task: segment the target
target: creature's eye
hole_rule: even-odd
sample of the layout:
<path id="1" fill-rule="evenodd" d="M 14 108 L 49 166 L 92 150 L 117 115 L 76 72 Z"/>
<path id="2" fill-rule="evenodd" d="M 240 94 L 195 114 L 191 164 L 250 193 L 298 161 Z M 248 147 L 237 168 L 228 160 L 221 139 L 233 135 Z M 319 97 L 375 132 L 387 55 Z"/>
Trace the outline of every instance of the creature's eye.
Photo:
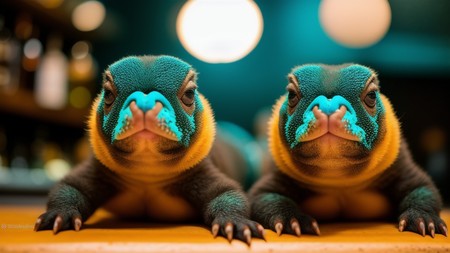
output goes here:
<path id="1" fill-rule="evenodd" d="M 189 89 L 187 89 L 184 93 L 181 98 L 181 100 L 183 103 L 185 105 L 189 107 L 193 105 L 195 100 L 195 89 L 193 88 Z"/>
<path id="2" fill-rule="evenodd" d="M 293 88 L 292 89 L 291 85 L 288 85 L 287 89 L 288 93 L 288 103 L 289 107 L 293 108 L 294 107 L 297 105 L 300 99 L 298 92 Z"/>
<path id="3" fill-rule="evenodd" d="M 364 103 L 370 108 L 371 108 L 375 107 L 376 103 L 376 92 L 377 91 L 373 90 L 369 92 L 368 92 L 365 97 L 364 99 Z"/>
<path id="4" fill-rule="evenodd" d="M 110 106 L 112 105 L 115 100 L 115 96 L 113 92 L 111 90 L 107 89 L 105 89 L 104 94 L 104 99 L 105 105 L 109 107 Z"/>

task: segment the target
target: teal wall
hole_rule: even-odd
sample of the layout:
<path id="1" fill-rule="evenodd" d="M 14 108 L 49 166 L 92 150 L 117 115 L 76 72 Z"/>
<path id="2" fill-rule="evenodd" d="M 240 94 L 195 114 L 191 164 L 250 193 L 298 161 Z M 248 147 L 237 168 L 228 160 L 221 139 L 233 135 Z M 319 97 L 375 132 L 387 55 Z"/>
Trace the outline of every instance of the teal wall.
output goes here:
<path id="1" fill-rule="evenodd" d="M 248 56 L 236 62 L 227 64 L 209 64 L 196 59 L 182 47 L 176 35 L 175 28 L 176 16 L 184 1 L 167 0 L 151 1 L 119 1 L 105 0 L 104 3 L 110 14 L 116 18 L 116 36 L 111 40 L 100 42 L 94 45 L 94 54 L 99 60 L 100 68 L 104 69 L 110 63 L 124 56 L 132 54 L 168 54 L 176 56 L 192 64 L 199 73 L 199 82 L 200 90 L 211 102 L 218 119 L 231 121 L 252 130 L 253 118 L 256 112 L 262 108 L 271 106 L 276 99 L 284 93 L 287 73 L 296 65 L 312 62 L 321 62 L 330 64 L 348 62 L 356 62 L 373 67 L 379 72 L 383 84 L 383 77 L 438 77 L 444 80 L 450 80 L 450 29 L 446 30 L 442 27 L 449 19 L 442 9 L 450 9 L 450 0 L 430 0 L 422 7 L 417 0 L 400 0 L 390 1 L 393 16 L 391 29 L 383 40 L 371 47 L 363 49 L 351 49 L 340 46 L 327 37 L 320 26 L 318 18 L 319 0 L 298 0 L 256 1 L 262 12 L 264 20 L 264 30 L 260 43 Z"/>

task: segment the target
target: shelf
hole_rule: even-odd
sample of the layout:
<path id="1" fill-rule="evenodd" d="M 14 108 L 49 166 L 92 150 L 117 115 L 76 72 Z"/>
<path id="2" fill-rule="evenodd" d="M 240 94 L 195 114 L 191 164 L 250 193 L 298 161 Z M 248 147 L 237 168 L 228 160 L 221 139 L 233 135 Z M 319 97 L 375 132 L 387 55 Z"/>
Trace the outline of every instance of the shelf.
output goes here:
<path id="1" fill-rule="evenodd" d="M 12 194 L 47 194 L 52 186 L 55 184 L 55 181 L 51 180 L 47 175 L 43 169 L 14 168 L 5 168 L 0 166 L 0 190 L 3 194 L 7 193 Z"/>
<path id="2" fill-rule="evenodd" d="M 89 109 L 66 108 L 61 110 L 53 110 L 41 108 L 36 102 L 31 91 L 20 90 L 11 95 L 0 93 L 0 111 L 2 112 L 11 113 L 28 117 L 65 125 L 75 127 L 85 127 L 89 113 Z"/>
<path id="3" fill-rule="evenodd" d="M 39 20 L 45 27 L 55 31 L 60 31 L 66 38 L 90 40 L 90 41 L 102 39 L 107 39 L 112 36 L 111 32 L 116 24 L 114 19 L 107 16 L 103 24 L 97 30 L 85 32 L 77 30 L 73 25 L 71 18 L 72 11 L 76 5 L 77 5 L 85 1 L 82 0 L 63 1 L 57 8 L 45 8 L 43 4 L 39 3 L 41 1 L 19 0 L 12 1 L 5 1 L 4 3 L 0 0 L 0 7 L 7 8 L 14 8 L 16 13 L 25 12 L 31 14 L 35 20 Z"/>

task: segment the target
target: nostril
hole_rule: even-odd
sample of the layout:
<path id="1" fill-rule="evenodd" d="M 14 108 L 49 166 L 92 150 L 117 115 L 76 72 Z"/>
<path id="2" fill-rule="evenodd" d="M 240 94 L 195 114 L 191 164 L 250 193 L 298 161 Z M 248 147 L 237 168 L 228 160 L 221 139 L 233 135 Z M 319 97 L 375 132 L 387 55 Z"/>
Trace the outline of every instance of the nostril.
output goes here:
<path id="1" fill-rule="evenodd" d="M 123 106 L 123 108 L 126 108 L 131 107 L 132 104 L 136 105 L 136 100 L 134 99 L 129 99 L 126 101 L 125 102 Z"/>
<path id="2" fill-rule="evenodd" d="M 137 105 L 135 101 L 131 101 L 128 106 L 133 115 L 137 113 L 139 110 L 140 112 L 140 110 Z"/>
<path id="3" fill-rule="evenodd" d="M 152 109 L 153 112 L 154 110 L 157 115 L 161 110 L 165 109 L 163 108 L 163 104 L 162 103 L 158 101 L 159 102 L 156 102 Z"/>
<path id="4" fill-rule="evenodd" d="M 341 105 L 334 113 L 330 115 L 330 119 L 339 121 L 343 121 L 342 120 L 344 117 L 347 111 L 347 107 L 343 105 Z"/>

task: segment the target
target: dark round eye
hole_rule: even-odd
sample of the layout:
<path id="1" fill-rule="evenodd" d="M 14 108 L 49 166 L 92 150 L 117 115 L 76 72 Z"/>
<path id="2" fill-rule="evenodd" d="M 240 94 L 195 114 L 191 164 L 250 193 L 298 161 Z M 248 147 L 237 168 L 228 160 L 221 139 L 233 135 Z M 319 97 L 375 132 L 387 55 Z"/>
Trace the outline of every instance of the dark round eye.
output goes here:
<path id="1" fill-rule="evenodd" d="M 294 90 L 288 89 L 288 103 L 289 107 L 293 108 L 294 107 L 297 105 L 300 99 L 298 95 Z"/>
<path id="2" fill-rule="evenodd" d="M 193 105 L 194 103 L 195 93 L 195 89 L 189 89 L 185 91 L 181 98 L 182 103 L 189 107 Z"/>
<path id="3" fill-rule="evenodd" d="M 113 92 L 111 90 L 107 89 L 105 89 L 104 94 L 104 99 L 105 105 L 110 106 L 112 105 L 115 100 L 115 96 Z"/>
<path id="4" fill-rule="evenodd" d="M 364 103 L 370 108 L 371 108 L 375 107 L 376 103 L 376 91 L 371 91 L 369 92 L 368 92 L 364 99 Z"/>

